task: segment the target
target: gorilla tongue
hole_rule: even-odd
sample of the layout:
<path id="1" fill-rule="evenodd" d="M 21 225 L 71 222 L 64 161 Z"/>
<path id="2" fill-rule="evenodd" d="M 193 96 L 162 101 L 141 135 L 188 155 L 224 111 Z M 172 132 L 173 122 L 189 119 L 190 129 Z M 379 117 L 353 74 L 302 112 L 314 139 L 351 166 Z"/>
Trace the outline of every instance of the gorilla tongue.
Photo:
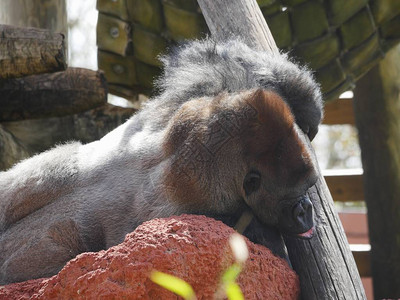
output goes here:
<path id="1" fill-rule="evenodd" d="M 309 239 L 313 236 L 315 229 L 314 225 L 312 228 L 311 228 L 307 231 L 306 232 L 297 234 L 297 236 L 299 236 L 301 238 Z"/>

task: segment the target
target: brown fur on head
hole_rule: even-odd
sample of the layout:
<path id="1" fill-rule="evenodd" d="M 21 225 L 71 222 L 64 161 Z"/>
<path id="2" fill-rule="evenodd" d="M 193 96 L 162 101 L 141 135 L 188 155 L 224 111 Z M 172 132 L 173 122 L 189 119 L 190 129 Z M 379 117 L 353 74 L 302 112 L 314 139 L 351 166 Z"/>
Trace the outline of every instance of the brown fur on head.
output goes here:
<path id="1" fill-rule="evenodd" d="M 165 154 L 168 159 L 168 166 L 165 170 L 164 181 L 169 200 L 183 205 L 190 211 L 197 212 L 213 210 L 217 213 L 231 213 L 247 204 L 264 223 L 277 225 L 281 204 L 304 194 L 315 181 L 315 171 L 309 154 L 302 140 L 302 134 L 295 123 L 291 110 L 277 93 L 260 89 L 230 94 L 224 93 L 214 98 L 202 98 L 186 102 L 175 114 L 169 124 L 164 145 Z M 244 187 L 244 179 L 249 172 L 258 172 L 262 179 L 260 188 L 251 195 L 246 195 Z"/>

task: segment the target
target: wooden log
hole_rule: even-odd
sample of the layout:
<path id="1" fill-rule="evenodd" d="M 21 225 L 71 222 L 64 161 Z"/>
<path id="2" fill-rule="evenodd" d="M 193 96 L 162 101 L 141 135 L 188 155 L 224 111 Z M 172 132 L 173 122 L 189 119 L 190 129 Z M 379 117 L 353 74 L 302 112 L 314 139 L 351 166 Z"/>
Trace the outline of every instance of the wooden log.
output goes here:
<path id="1" fill-rule="evenodd" d="M 230 37 L 240 37 L 250 46 L 256 49 L 268 51 L 278 54 L 279 51 L 261 11 L 256 1 L 240 0 L 236 0 L 231 3 L 222 1 L 197 0 L 212 36 L 221 39 L 226 39 Z"/>
<path id="2" fill-rule="evenodd" d="M 70 68 L 65 71 L 39 75 L 28 76 L 23 78 L 11 79 L 0 81 L 0 91 L 2 96 L 0 98 L 0 122 L 28 119 L 63 116 L 78 113 L 104 105 L 107 101 L 107 86 L 105 78 L 102 72 L 78 68 Z"/>
<path id="3" fill-rule="evenodd" d="M 9 168 L 14 164 L 19 161 L 30 156 L 31 154 L 22 144 L 21 142 L 2 126 L 0 124 L 0 171 L 5 170 Z"/>
<path id="4" fill-rule="evenodd" d="M 326 103 L 324 110 L 325 110 L 323 124 L 328 125 L 347 124 L 351 125 L 355 125 L 355 120 L 352 99 L 338 99 L 333 101 Z"/>
<path id="5" fill-rule="evenodd" d="M 0 79 L 19 77 L 34 74 L 53 72 L 66 69 L 66 63 L 64 37 L 62 34 L 56 34 L 44 29 L 28 28 L 21 28 L 5 25 L 0 25 Z"/>
<path id="6" fill-rule="evenodd" d="M 387 53 L 386 58 L 359 80 L 354 91 L 354 106 L 361 150 L 362 162 L 364 170 L 364 184 L 365 198 L 368 210 L 368 219 L 371 248 L 371 266 L 373 278 L 374 292 L 375 299 L 395 299 L 400 298 L 400 203 L 399 199 L 400 191 L 400 118 L 399 104 L 400 82 L 400 46 Z"/>
<path id="7" fill-rule="evenodd" d="M 356 265 L 337 214 L 333 206 L 333 201 L 322 175 L 320 174 L 317 184 L 310 190 L 309 194 L 314 204 L 316 224 L 315 235 L 311 240 L 301 240 L 293 238 L 285 238 L 290 258 L 294 269 L 299 275 L 303 299 L 366 299 L 365 294 Z M 267 51 L 278 52 L 272 37 L 263 18 L 255 0 L 197 0 L 213 36 L 225 37 L 235 33 L 251 46 Z"/>
<path id="8" fill-rule="evenodd" d="M 47 150 L 57 144 L 63 143 L 73 140 L 78 140 L 84 143 L 92 142 L 101 138 L 106 134 L 129 119 L 136 111 L 136 109 L 130 108 L 124 108 L 108 104 L 102 106 L 88 111 L 77 114 L 61 117 L 57 117 L 41 119 L 27 120 L 12 122 L 6 122 L 2 123 L 3 127 L 10 132 L 19 140 L 23 141 L 26 148 L 32 153 L 37 153 Z"/>
<path id="9" fill-rule="evenodd" d="M 302 299 L 366 299 L 364 289 L 356 265 L 354 258 L 351 252 L 341 223 L 333 205 L 333 201 L 326 183 L 321 174 L 319 180 L 315 186 L 309 191 L 309 195 L 313 203 L 314 207 L 316 226 L 316 234 L 311 240 L 301 240 L 290 237 L 285 237 L 285 241 L 294 270 L 299 274 L 302 291 Z"/>

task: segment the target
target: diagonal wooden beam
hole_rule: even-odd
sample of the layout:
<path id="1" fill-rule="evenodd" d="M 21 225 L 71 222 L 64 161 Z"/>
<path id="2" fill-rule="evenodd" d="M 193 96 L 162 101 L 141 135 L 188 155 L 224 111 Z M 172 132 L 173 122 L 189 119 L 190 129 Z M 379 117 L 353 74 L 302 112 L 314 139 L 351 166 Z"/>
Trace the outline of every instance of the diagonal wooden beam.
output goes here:
<path id="1" fill-rule="evenodd" d="M 366 299 L 365 294 L 357 268 L 343 229 L 338 216 L 333 206 L 333 201 L 325 181 L 320 173 L 317 185 L 310 189 L 309 194 L 315 208 L 316 228 L 316 235 L 310 240 L 301 240 L 293 238 L 285 238 L 286 244 L 293 267 L 300 277 L 301 290 L 303 299 Z M 221 38 L 232 36 L 238 36 L 250 46 L 267 51 L 278 53 L 278 49 L 273 41 L 273 38 L 263 17 L 255 0 L 197 0 L 213 36 Z"/>

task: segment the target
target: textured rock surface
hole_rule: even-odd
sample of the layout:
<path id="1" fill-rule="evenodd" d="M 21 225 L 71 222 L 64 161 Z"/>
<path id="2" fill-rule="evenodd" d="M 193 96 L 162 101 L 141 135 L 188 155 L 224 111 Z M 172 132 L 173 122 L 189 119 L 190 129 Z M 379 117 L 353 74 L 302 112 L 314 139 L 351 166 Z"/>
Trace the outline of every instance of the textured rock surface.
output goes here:
<path id="1" fill-rule="evenodd" d="M 177 299 L 177 296 L 151 282 L 147 276 L 154 269 L 180 277 L 191 284 L 195 291 L 198 299 L 213 299 L 222 273 L 234 261 L 228 242 L 229 237 L 235 231 L 222 223 L 203 216 L 183 215 L 179 217 L 152 220 L 141 225 L 132 233 L 128 235 L 123 243 L 107 250 L 94 253 L 83 253 L 72 260 L 56 275 L 47 279 L 32 280 L 0 287 L 0 299 L 124 299 Z M 299 284 L 297 276 L 289 267 L 285 261 L 272 255 L 270 251 L 262 246 L 254 244 L 245 239 L 249 250 L 249 257 L 238 280 L 246 299 L 297 299 L 299 295 Z"/>

